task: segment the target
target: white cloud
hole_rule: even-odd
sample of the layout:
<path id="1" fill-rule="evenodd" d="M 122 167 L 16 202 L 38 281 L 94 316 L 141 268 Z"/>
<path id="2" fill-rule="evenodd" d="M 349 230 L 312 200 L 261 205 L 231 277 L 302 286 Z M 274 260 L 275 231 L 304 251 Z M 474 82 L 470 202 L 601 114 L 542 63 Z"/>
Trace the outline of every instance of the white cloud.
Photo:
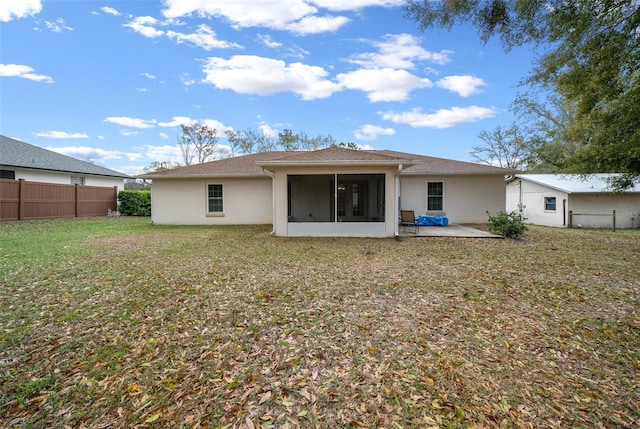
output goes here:
<path id="1" fill-rule="evenodd" d="M 115 9 L 111 7 L 105 7 L 107 6 L 101 8 L 101 10 L 105 13 L 115 16 L 119 16 L 122 14 Z"/>
<path id="2" fill-rule="evenodd" d="M 171 121 L 167 122 L 159 122 L 157 126 L 168 128 L 179 127 L 183 125 L 189 126 L 195 124 L 193 123 L 199 122 L 209 127 L 217 130 L 219 138 L 227 129 L 233 129 L 225 125 L 221 122 L 217 120 L 213 119 L 208 119 L 198 120 L 183 116 L 174 116 Z"/>
<path id="3" fill-rule="evenodd" d="M 0 22 L 6 22 L 10 21 L 14 18 L 19 19 L 28 16 L 32 16 L 40 12 L 42 8 L 42 4 L 41 0 L 2 0 L 0 3 Z"/>
<path id="4" fill-rule="evenodd" d="M 349 17 L 328 15 L 327 12 L 336 12 L 357 11 L 366 7 L 376 6 L 389 7 L 401 5 L 404 0 L 271 0 L 267 1 L 243 0 L 166 0 L 163 14 L 168 18 L 177 18 L 194 14 L 201 16 L 222 17 L 229 21 L 235 28 L 264 27 L 279 30 L 286 30 L 301 34 L 310 34 L 328 31 L 332 32 L 349 22 Z"/>
<path id="5" fill-rule="evenodd" d="M 264 27 L 281 30 L 286 28 L 289 24 L 316 13 L 318 9 L 303 0 L 276 0 L 257 2 L 253 0 L 170 0 L 165 0 L 166 9 L 162 11 L 166 18 L 177 18 L 190 15 L 195 13 L 201 16 L 223 17 L 230 21 L 237 28 L 257 27 Z"/>
<path id="6" fill-rule="evenodd" d="M 168 139 L 169 137 L 169 135 L 163 132 L 160 132 L 159 135 L 162 139 Z"/>
<path id="7" fill-rule="evenodd" d="M 302 18 L 298 21 L 288 24 L 285 28 L 290 31 L 302 35 L 315 34 L 327 32 L 335 32 L 348 23 L 351 19 L 341 16 L 310 16 Z"/>
<path id="8" fill-rule="evenodd" d="M 386 128 L 369 124 L 365 124 L 354 132 L 356 139 L 366 141 L 375 140 L 378 136 L 382 135 L 386 135 L 388 136 L 393 135 L 397 132 L 392 128 Z"/>
<path id="9" fill-rule="evenodd" d="M 261 121 L 258 126 L 258 127 L 262 132 L 264 136 L 269 137 L 274 137 L 278 135 L 278 131 L 271 126 L 271 125 L 264 121 Z"/>
<path id="10" fill-rule="evenodd" d="M 57 33 L 61 33 L 64 30 L 72 31 L 74 29 L 66 24 L 62 18 L 58 18 L 55 22 L 49 21 L 44 21 L 48 29 L 52 31 Z"/>
<path id="11" fill-rule="evenodd" d="M 149 79 L 156 79 L 156 76 L 152 74 L 148 73 L 144 72 L 146 73 L 140 73 L 140 75 Z"/>
<path id="12" fill-rule="evenodd" d="M 227 60 L 222 58 L 214 57 L 208 59 L 203 70 L 206 75 L 205 80 L 221 89 L 230 89 L 236 92 L 247 94 L 269 95 L 281 92 L 294 92 L 305 100 L 325 98 L 342 89 L 341 86 L 327 79 L 328 72 L 321 67 L 306 65 L 298 62 L 287 65 L 284 61 L 249 55 L 236 55 Z"/>
<path id="13" fill-rule="evenodd" d="M 454 107 L 450 109 L 441 109 L 433 113 L 424 113 L 419 109 L 399 113 L 390 111 L 382 114 L 382 118 L 400 124 L 406 124 L 412 127 L 417 128 L 423 127 L 440 129 L 449 128 L 459 124 L 477 121 L 495 116 L 499 112 L 494 108 L 488 108 L 476 106 L 464 107 Z"/>
<path id="14" fill-rule="evenodd" d="M 143 155 L 138 153 L 127 152 L 108 150 L 83 146 L 69 146 L 67 147 L 48 147 L 46 149 L 59 153 L 79 159 L 92 161 L 101 164 L 107 160 L 118 159 L 122 159 L 126 158 L 130 161 L 135 161 L 143 158 Z"/>
<path id="15" fill-rule="evenodd" d="M 180 81 L 186 86 L 188 87 L 198 82 L 187 73 L 184 73 L 179 76 Z"/>
<path id="16" fill-rule="evenodd" d="M 166 161 L 183 163 L 184 161 L 181 151 L 177 145 L 164 145 L 160 146 L 148 145 L 143 145 L 144 152 L 144 156 L 148 159 L 154 161 L 164 162 Z"/>
<path id="17" fill-rule="evenodd" d="M 384 41 L 372 42 L 379 52 L 357 54 L 348 59 L 349 62 L 368 68 L 393 68 L 406 69 L 415 68 L 415 61 L 426 61 L 442 65 L 451 61 L 450 56 L 454 51 L 444 50 L 437 52 L 432 52 L 425 49 L 420 45 L 421 41 L 419 38 L 409 34 L 404 33 L 402 34 L 388 34 L 384 36 Z"/>
<path id="18" fill-rule="evenodd" d="M 202 124 L 207 126 L 210 128 L 217 130 L 217 136 L 220 137 L 224 136 L 224 132 L 227 130 L 231 130 L 234 128 L 226 126 L 221 122 L 217 120 L 211 119 L 206 119 L 201 121 Z"/>
<path id="19" fill-rule="evenodd" d="M 282 46 L 282 43 L 274 41 L 271 37 L 270 35 L 266 35 L 258 34 L 258 40 L 267 47 L 272 48 L 277 48 Z"/>
<path id="20" fill-rule="evenodd" d="M 140 88 L 136 88 L 134 89 L 138 92 L 148 92 L 148 89 L 147 88 L 139 87 Z"/>
<path id="21" fill-rule="evenodd" d="M 107 117 L 104 121 L 106 122 L 134 128 L 146 129 L 155 127 L 157 122 L 156 120 L 146 120 L 138 118 L 122 117 Z M 129 136 L 133 132 L 128 132 Z"/>
<path id="22" fill-rule="evenodd" d="M 155 27 L 171 25 L 177 23 L 173 20 L 170 20 L 162 22 L 150 16 L 135 17 L 131 22 L 123 25 L 130 28 L 142 36 L 149 38 L 156 38 L 165 36 L 179 44 L 184 43 L 189 43 L 195 46 L 200 47 L 208 51 L 215 48 L 221 49 L 230 48 L 242 48 L 238 44 L 220 40 L 216 37 L 216 33 L 208 26 L 204 24 L 199 25 L 195 32 L 191 33 L 185 33 L 172 30 L 164 31 Z"/>
<path id="23" fill-rule="evenodd" d="M 147 38 L 155 38 L 163 36 L 166 33 L 162 30 L 159 30 L 154 27 L 161 24 L 159 20 L 149 16 L 135 17 L 132 22 L 123 25 L 126 27 L 128 27 Z"/>
<path id="24" fill-rule="evenodd" d="M 486 86 L 486 83 L 481 79 L 474 76 L 466 75 L 455 75 L 453 76 L 448 76 L 441 79 L 436 82 L 437 86 L 459 94 L 461 97 L 467 97 L 482 92 L 481 87 Z"/>
<path id="25" fill-rule="evenodd" d="M 362 8 L 374 6 L 385 7 L 392 7 L 399 6 L 405 3 L 405 0 L 309 0 L 309 2 L 323 8 L 326 8 L 333 11 L 345 11 L 362 9 Z"/>
<path id="26" fill-rule="evenodd" d="M 25 65 L 9 64 L 0 64 L 0 77 L 17 77 L 35 81 L 43 82 L 48 83 L 53 83 L 53 80 L 50 76 L 35 74 L 33 68 Z"/>
<path id="27" fill-rule="evenodd" d="M 179 127 L 182 125 L 191 125 L 197 121 L 188 117 L 180 116 L 174 116 L 171 121 L 167 122 L 162 122 L 158 123 L 158 126 L 163 127 Z"/>
<path id="28" fill-rule="evenodd" d="M 70 133 L 62 131 L 43 131 L 36 133 L 36 136 L 41 137 L 59 139 L 83 139 L 90 137 L 84 133 Z"/>
<path id="29" fill-rule="evenodd" d="M 208 51 L 214 48 L 222 49 L 227 48 L 240 48 L 240 45 L 217 39 L 216 34 L 211 28 L 204 24 L 201 24 L 198 28 L 195 33 L 187 34 L 172 31 L 168 31 L 166 34 L 168 38 L 174 40 L 179 44 L 184 42 L 188 42 L 198 47 L 200 47 Z"/>
<path id="30" fill-rule="evenodd" d="M 351 89 L 357 89 L 366 92 L 370 102 L 391 101 L 404 101 L 409 98 L 409 94 L 413 89 L 433 87 L 433 83 L 428 78 L 420 78 L 404 70 L 384 69 L 362 69 L 351 72 L 339 74 L 337 77 L 338 81 L 345 87 Z"/>

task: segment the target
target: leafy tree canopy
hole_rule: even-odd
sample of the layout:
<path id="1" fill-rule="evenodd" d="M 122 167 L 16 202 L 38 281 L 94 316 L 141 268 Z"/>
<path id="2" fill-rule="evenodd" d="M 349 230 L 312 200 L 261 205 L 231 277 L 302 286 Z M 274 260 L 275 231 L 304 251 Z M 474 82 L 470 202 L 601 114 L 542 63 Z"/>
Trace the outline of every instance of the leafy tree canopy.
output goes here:
<path id="1" fill-rule="evenodd" d="M 574 108 L 576 116 L 571 127 L 580 128 L 581 140 L 579 146 L 563 152 L 562 163 L 566 171 L 585 173 L 602 172 L 621 172 L 637 180 L 640 176 L 640 2 L 632 0 L 409 0 L 405 7 L 407 17 L 418 23 L 422 30 L 435 27 L 450 29 L 456 24 L 471 23 L 475 26 L 483 43 L 494 37 L 499 38 L 506 52 L 515 47 L 529 44 L 537 46 L 543 53 L 535 60 L 531 73 L 524 82 L 542 87 L 556 93 Z"/>

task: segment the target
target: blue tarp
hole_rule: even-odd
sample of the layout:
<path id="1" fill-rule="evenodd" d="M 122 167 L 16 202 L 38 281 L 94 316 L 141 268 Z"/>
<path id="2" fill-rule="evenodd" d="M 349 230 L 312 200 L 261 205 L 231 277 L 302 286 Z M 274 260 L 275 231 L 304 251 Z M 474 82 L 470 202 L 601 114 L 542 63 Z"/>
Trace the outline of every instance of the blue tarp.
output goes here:
<path id="1" fill-rule="evenodd" d="M 420 226 L 448 226 L 448 218 L 445 216 L 416 216 L 416 224 Z"/>

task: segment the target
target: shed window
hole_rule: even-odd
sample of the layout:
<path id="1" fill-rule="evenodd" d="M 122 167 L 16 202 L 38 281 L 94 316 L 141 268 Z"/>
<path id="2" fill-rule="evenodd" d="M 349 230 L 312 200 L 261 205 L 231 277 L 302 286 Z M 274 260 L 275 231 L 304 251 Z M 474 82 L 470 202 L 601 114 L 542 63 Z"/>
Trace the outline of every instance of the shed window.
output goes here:
<path id="1" fill-rule="evenodd" d="M 223 213 L 223 184 L 209 184 L 207 197 L 208 201 L 208 213 Z"/>
<path id="2" fill-rule="evenodd" d="M 444 182 L 427 182 L 427 211 L 444 211 Z"/>
<path id="3" fill-rule="evenodd" d="M 76 176 L 71 176 L 70 183 L 73 185 L 77 185 L 75 184 L 81 185 L 85 185 L 85 179 L 84 177 Z"/>
<path id="4" fill-rule="evenodd" d="M 545 200 L 545 211 L 556 211 L 556 197 L 545 197 L 544 202 Z"/>

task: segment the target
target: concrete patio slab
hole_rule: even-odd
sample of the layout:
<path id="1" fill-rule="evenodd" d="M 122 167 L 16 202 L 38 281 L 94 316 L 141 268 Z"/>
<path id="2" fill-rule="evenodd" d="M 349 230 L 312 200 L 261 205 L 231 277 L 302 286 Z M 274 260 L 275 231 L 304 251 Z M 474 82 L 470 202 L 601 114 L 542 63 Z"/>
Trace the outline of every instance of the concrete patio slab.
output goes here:
<path id="1" fill-rule="evenodd" d="M 455 224 L 451 224 L 447 226 L 420 226 L 417 234 L 405 232 L 400 227 L 400 235 L 403 237 L 451 237 L 478 238 L 502 238 L 504 237 L 489 232 L 466 226 Z"/>

